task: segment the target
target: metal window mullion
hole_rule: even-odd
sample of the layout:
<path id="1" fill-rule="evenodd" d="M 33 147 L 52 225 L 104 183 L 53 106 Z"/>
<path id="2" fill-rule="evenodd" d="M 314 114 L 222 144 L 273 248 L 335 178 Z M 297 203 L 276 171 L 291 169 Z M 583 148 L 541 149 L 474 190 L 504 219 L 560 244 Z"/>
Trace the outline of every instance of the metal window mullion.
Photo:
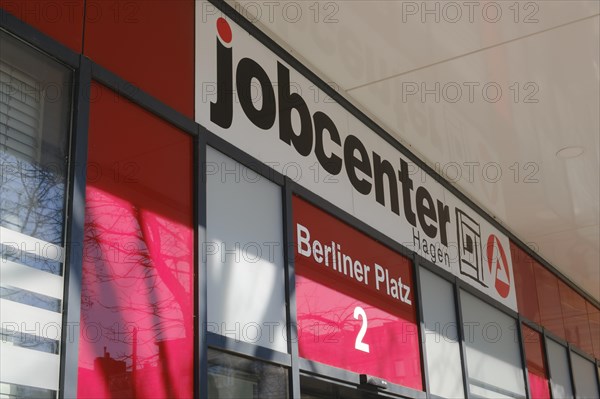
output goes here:
<path id="1" fill-rule="evenodd" d="M 199 131 L 194 141 L 195 156 L 194 161 L 194 173 L 196 217 L 197 245 L 195 257 L 196 261 L 196 292 L 195 297 L 197 320 L 196 325 L 195 354 L 194 358 L 197 371 L 194 374 L 194 391 L 197 398 L 208 398 L 208 363 L 207 326 L 208 297 L 207 284 L 208 276 L 206 258 L 204 250 L 207 234 L 207 199 L 206 176 L 206 164 L 207 134 L 197 124 Z"/>
<path id="2" fill-rule="evenodd" d="M 599 394 L 600 392 L 600 359 L 596 359 L 595 363 L 596 369 L 595 371 L 598 390 Z"/>
<path id="3" fill-rule="evenodd" d="M 575 375 L 573 367 L 573 352 L 570 343 L 567 343 L 567 347 L 566 348 L 568 356 L 568 362 L 569 372 L 572 388 L 573 397 L 577 399 L 577 390 L 575 378 Z"/>
<path id="4" fill-rule="evenodd" d="M 528 372 L 527 367 L 526 351 L 525 346 L 524 337 L 522 329 L 522 320 L 519 314 L 517 321 L 516 319 L 517 325 L 517 334 L 516 336 L 518 340 L 519 350 L 520 350 L 521 362 L 525 386 L 526 396 L 527 398 L 531 398 L 531 393 L 530 389 Z"/>
<path id="5" fill-rule="evenodd" d="M 419 258 L 416 252 L 415 252 L 412 258 L 413 276 L 414 274 L 413 282 L 413 286 L 416 291 L 415 299 L 417 303 L 417 312 L 419 327 L 418 331 L 419 335 L 419 341 L 421 360 L 422 381 L 424 385 L 424 389 L 429 399 L 431 394 L 430 389 L 428 370 L 426 340 L 426 328 L 424 318 L 424 313 L 422 297 L 420 267 Z"/>
<path id="6" fill-rule="evenodd" d="M 544 358 L 544 365 L 546 369 L 546 375 L 548 380 L 550 395 L 551 399 L 559 399 L 554 397 L 552 386 L 552 373 L 550 364 L 550 360 L 548 355 L 547 342 L 549 338 L 546 333 L 546 329 L 542 327 L 542 335 L 543 343 L 542 347 Z"/>
<path id="7" fill-rule="evenodd" d="M 71 159 L 69 165 L 69 185 L 66 229 L 67 233 L 66 245 L 67 255 L 64 276 L 63 323 L 61 342 L 61 353 L 59 389 L 59 398 L 77 398 L 80 311 L 83 256 L 86 174 L 89 116 L 90 107 L 89 98 L 91 82 L 91 62 L 85 57 L 81 55 L 79 68 L 75 72 L 74 81 L 75 85 L 73 107 L 73 120 L 71 136 Z"/>
<path id="8" fill-rule="evenodd" d="M 453 284 L 454 292 L 454 299 L 457 323 L 457 330 L 459 337 L 460 352 L 461 358 L 461 362 L 463 374 L 463 381 L 464 397 L 467 399 L 471 399 L 470 391 L 468 379 L 468 373 L 465 338 L 462 310 L 460 291 L 460 288 L 458 284 L 458 279 L 456 276 Z"/>
<path id="9" fill-rule="evenodd" d="M 291 397 L 295 399 L 299 399 L 301 394 L 300 385 L 300 376 L 297 322 L 296 292 L 295 275 L 293 230 L 294 231 L 293 221 L 292 198 L 292 182 L 289 177 L 285 177 L 283 189 L 284 235 L 284 259 L 286 266 L 286 286 L 287 322 L 288 326 L 287 330 L 288 348 L 291 355 L 291 365 L 289 378 Z"/>

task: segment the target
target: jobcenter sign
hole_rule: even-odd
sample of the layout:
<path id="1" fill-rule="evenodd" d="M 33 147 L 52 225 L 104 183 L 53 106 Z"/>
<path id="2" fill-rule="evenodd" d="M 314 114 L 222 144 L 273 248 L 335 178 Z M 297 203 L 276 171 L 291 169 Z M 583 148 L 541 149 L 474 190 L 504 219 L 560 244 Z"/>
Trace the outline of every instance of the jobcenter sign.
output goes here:
<path id="1" fill-rule="evenodd" d="M 495 299 L 517 311 L 514 280 L 508 238 L 345 108 L 329 97 L 312 82 L 240 26 L 207 3 L 198 3 L 196 10 L 196 120 L 214 133 L 393 239 L 406 246 Z"/>

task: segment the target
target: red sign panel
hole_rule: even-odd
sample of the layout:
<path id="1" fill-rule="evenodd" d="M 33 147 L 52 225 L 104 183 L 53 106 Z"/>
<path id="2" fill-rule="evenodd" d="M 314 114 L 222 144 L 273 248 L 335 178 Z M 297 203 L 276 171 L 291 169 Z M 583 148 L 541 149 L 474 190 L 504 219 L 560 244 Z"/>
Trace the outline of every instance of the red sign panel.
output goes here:
<path id="1" fill-rule="evenodd" d="M 415 297 L 411 262 L 407 259 L 321 210 L 294 196 L 293 201 L 295 254 L 297 318 L 300 357 L 359 373 L 372 375 L 400 385 L 423 390 L 422 380 Z"/>

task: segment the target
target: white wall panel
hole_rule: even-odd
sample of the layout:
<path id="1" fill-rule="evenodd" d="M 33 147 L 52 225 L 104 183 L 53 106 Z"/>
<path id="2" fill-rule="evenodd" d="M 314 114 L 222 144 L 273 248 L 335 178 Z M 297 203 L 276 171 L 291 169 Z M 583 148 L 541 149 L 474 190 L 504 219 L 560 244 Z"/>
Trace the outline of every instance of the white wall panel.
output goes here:
<path id="1" fill-rule="evenodd" d="M 1 325 L 3 329 L 14 332 L 25 333 L 52 339 L 59 340 L 61 330 L 62 314 L 35 307 L 3 299 L 0 299 L 0 305 Z"/>
<path id="2" fill-rule="evenodd" d="M 7 260 L 4 260 L 0 268 L 0 281 L 2 285 L 9 286 L 37 293 L 55 298 L 62 299 L 63 293 L 63 278 L 59 276 L 30 267 Z"/>
<path id="3" fill-rule="evenodd" d="M 24 252 L 26 252 L 39 257 L 59 262 L 64 262 L 65 255 L 62 247 L 40 239 L 0 226 L 0 242 L 8 246 L 17 248 Z"/>
<path id="4" fill-rule="evenodd" d="M 11 345 L 10 343 L 0 342 L 0 368 L 2 371 L 2 382 L 47 389 L 58 391 L 59 373 L 59 355 L 37 351 Z M 26 364 L 28 367 L 21 367 Z"/>

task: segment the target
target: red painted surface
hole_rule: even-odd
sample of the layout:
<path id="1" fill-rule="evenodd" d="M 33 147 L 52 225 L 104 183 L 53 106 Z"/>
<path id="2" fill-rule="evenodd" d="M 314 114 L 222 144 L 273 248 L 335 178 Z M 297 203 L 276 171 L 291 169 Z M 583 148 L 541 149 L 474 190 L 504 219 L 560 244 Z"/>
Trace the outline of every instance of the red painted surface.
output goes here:
<path id="1" fill-rule="evenodd" d="M 520 313 L 528 319 L 541 325 L 557 336 L 573 344 L 593 356 L 600 359 L 600 310 L 593 305 L 565 283 L 511 242 L 511 252 L 516 284 L 518 308 Z"/>
<path id="2" fill-rule="evenodd" d="M 597 359 L 600 359 L 600 309 L 596 307 L 587 301 L 586 306 L 588 313 L 588 318 L 590 327 L 590 331 L 592 339 L 592 343 L 594 355 Z"/>
<path id="3" fill-rule="evenodd" d="M 90 115 L 88 167 L 88 184 L 86 190 L 86 207 L 80 338 L 78 398 L 107 398 L 124 397 L 147 398 L 189 398 L 193 396 L 193 262 L 194 252 L 192 200 L 192 141 L 190 137 L 104 88 L 95 86 Z"/>
<path id="4" fill-rule="evenodd" d="M 16 17 L 44 33 L 78 53 L 82 50 L 83 30 L 84 0 L 0 0 L 0 8 L 4 9 Z"/>
<path id="5" fill-rule="evenodd" d="M 533 266 L 536 283 L 538 297 L 538 301 L 540 305 L 540 316 L 541 324 L 553 333 L 561 338 L 565 338 L 565 330 L 558 284 L 558 278 L 544 267 L 536 262 Z"/>
<path id="6" fill-rule="evenodd" d="M 194 111 L 194 76 L 195 0 L 132 0 L 130 1 L 87 1 L 86 6 L 86 24 L 84 53 L 96 62 L 187 116 L 193 119 Z"/>
<path id="7" fill-rule="evenodd" d="M 566 340 L 573 343 L 588 353 L 593 354 L 593 349 L 587 310 L 586 305 L 586 300 L 571 288 L 561 281 L 559 281 L 559 290 L 561 301 L 564 320 Z"/>
<path id="8" fill-rule="evenodd" d="M 412 267 L 409 260 L 394 252 L 321 210 L 294 196 L 293 203 L 293 222 L 296 233 L 298 223 L 310 231 L 310 241 L 318 240 L 321 244 L 331 246 L 332 241 L 340 245 L 340 252 L 372 268 L 364 274 L 362 282 L 333 269 L 331 257 L 328 267 L 316 260 L 313 253 L 310 258 L 301 254 L 297 244 L 295 256 L 297 317 L 298 324 L 300 357 L 359 373 L 364 373 L 382 378 L 390 382 L 421 390 L 423 389 L 421 371 Z M 393 279 L 401 278 L 402 284 L 410 287 L 409 305 L 387 294 L 387 283 Z M 361 342 L 370 346 L 368 352 L 356 349 L 357 338 L 365 320 L 360 316 L 355 318 L 355 307 L 361 307 L 367 316 L 366 331 Z M 376 284 L 375 263 L 388 269 L 389 280 L 381 281 L 378 289 Z"/>
<path id="9" fill-rule="evenodd" d="M 515 280 L 518 309 L 521 314 L 527 318 L 539 324 L 540 324 L 540 313 L 537 292 L 537 288 L 533 268 L 533 260 L 520 248 L 511 242 L 510 249 L 511 254 Z"/>

